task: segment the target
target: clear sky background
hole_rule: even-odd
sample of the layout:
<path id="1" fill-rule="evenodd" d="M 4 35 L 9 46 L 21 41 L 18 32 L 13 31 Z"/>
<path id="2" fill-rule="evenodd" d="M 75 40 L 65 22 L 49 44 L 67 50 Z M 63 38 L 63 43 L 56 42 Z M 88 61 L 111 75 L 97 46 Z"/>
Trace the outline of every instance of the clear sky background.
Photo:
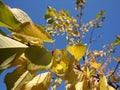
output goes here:
<path id="1" fill-rule="evenodd" d="M 86 23 L 90 20 L 94 19 L 97 13 L 101 10 L 106 10 L 106 18 L 102 25 L 102 28 L 98 29 L 95 30 L 94 34 L 95 36 L 101 34 L 102 36 L 101 40 L 99 42 L 95 42 L 92 46 L 93 49 L 98 49 L 100 50 L 104 44 L 109 44 L 107 43 L 114 41 L 115 39 L 115 37 L 118 33 L 120 36 L 120 4 L 120 0 L 86 0 L 87 2 L 85 6 L 85 10 L 83 20 L 84 23 Z M 45 13 L 45 11 L 47 8 L 47 6 L 51 6 L 55 8 L 56 8 L 57 11 L 62 9 L 63 7 L 65 10 L 69 10 L 71 16 L 77 17 L 76 16 L 76 11 L 74 10 L 75 6 L 75 0 L 3 0 L 3 2 L 11 7 L 15 8 L 19 8 L 23 10 L 30 16 L 34 23 L 41 25 L 45 25 L 46 23 L 45 19 L 43 18 Z M 57 37 L 55 48 L 59 48 L 61 49 L 65 48 L 65 45 L 64 38 L 60 39 L 61 38 Z M 120 56 L 120 48 L 119 46 L 119 50 L 116 54 L 116 56 Z M 5 90 L 5 89 L 0 86 L 0 90 Z M 86 40 L 86 42 L 89 38 L 89 35 Z M 60 89 L 57 90 L 61 90 L 61 88 Z M 0 84 L 1 86 L 1 82 Z M 63 86 L 64 86 L 63 84 L 62 88 Z M 63 88 L 62 89 L 63 90 Z"/>

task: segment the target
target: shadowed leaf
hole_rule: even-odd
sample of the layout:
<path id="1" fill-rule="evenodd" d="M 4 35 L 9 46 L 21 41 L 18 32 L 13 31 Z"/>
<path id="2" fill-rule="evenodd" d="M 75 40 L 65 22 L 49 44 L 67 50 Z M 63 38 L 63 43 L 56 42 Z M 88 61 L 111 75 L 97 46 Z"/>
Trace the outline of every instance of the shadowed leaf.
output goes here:
<path id="1" fill-rule="evenodd" d="M 23 87 L 19 90 L 48 90 L 48 88 L 51 82 L 51 76 L 52 76 L 50 72 L 47 72 L 43 73 L 35 77 L 29 82 L 28 82 L 22 86 Z"/>
<path id="2" fill-rule="evenodd" d="M 5 36 L 0 35 L 0 69 L 2 69 L 6 68 L 10 66 L 12 61 L 18 57 L 24 52 L 27 47 L 27 46 L 21 43 L 11 39 Z"/>
<path id="3" fill-rule="evenodd" d="M 47 51 L 45 48 L 42 48 L 38 46 L 30 46 L 25 52 L 25 56 L 27 57 L 28 61 L 28 65 L 27 69 L 31 71 L 37 71 L 47 69 L 51 67 L 53 61 L 52 58 L 52 53 Z"/>
<path id="4" fill-rule="evenodd" d="M 75 82 L 77 79 L 77 74 L 75 73 L 74 66 L 73 65 L 75 60 L 74 57 L 70 57 L 72 58 L 70 59 L 68 67 L 64 75 L 64 80 L 65 80 L 69 83 L 71 84 Z M 72 77 L 72 78 L 71 79 L 71 77 Z"/>
<path id="5" fill-rule="evenodd" d="M 15 83 L 13 88 L 10 90 L 20 90 L 23 85 L 27 82 L 28 82 L 33 79 L 34 76 L 35 78 L 35 75 L 30 73 L 31 72 L 27 71 L 25 72 L 19 77 Z"/>

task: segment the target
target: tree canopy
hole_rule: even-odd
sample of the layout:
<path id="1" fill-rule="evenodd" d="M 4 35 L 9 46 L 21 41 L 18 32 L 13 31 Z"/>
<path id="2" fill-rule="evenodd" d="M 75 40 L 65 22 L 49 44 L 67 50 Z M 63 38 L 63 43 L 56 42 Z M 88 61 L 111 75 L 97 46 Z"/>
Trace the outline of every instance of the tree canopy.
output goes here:
<path id="1" fill-rule="evenodd" d="M 56 90 L 63 82 L 65 90 L 104 90 L 115 90 L 120 89 L 120 71 L 119 73 L 120 56 L 116 57 L 114 54 L 120 44 L 120 35 L 117 35 L 115 40 L 107 44 L 105 44 L 101 50 L 94 50 L 90 49 L 92 43 L 99 39 L 100 37 L 93 38 L 94 29 L 102 28 L 102 24 L 106 17 L 105 12 L 107 11 L 103 10 L 99 11 L 94 18 L 86 23 L 84 23 L 82 19 L 84 15 L 86 0 L 75 0 L 75 11 L 79 13 L 74 18 L 70 13 L 72 12 L 67 11 L 63 8 L 62 10 L 57 10 L 51 6 L 48 6 L 45 12 L 44 18 L 46 21 L 46 25 L 39 25 L 34 23 L 27 13 L 22 10 L 18 8 L 12 8 L 0 1 L 0 27 L 4 27 L 11 33 L 9 34 L 4 32 L 4 30 L 0 29 L 0 68 L 1 78 L 3 73 L 8 70 L 8 72 L 2 80 L 6 85 L 7 90 L 46 90 L 50 89 L 51 90 Z M 65 37 L 66 46 L 62 49 L 54 48 L 56 40 L 55 41 L 56 36 Z M 112 59 L 117 63 L 115 67 L 107 71 L 105 70 L 110 63 Z M 52 50 L 47 49 L 44 43 L 52 44 Z M 87 35 L 90 31 L 89 42 L 84 42 L 85 38 L 88 38 Z M 36 74 L 39 72 L 41 74 Z"/>

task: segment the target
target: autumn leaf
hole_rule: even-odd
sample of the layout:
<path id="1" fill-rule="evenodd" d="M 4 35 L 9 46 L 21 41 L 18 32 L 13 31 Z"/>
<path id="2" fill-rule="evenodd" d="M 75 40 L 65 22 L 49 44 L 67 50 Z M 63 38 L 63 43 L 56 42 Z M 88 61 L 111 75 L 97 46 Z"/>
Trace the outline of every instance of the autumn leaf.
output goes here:
<path id="1" fill-rule="evenodd" d="M 71 57 L 69 62 L 68 67 L 63 77 L 64 80 L 71 84 L 75 82 L 76 82 L 77 76 L 76 71 L 75 73 L 74 66 L 75 58 L 73 57 Z M 72 75 L 72 79 L 71 77 Z"/>
<path id="2" fill-rule="evenodd" d="M 68 54 L 66 50 L 61 50 L 57 49 L 54 53 L 54 57 L 53 64 L 51 68 L 51 69 L 55 74 L 59 76 L 63 76 L 63 75 L 67 69 L 68 63 L 69 63 L 69 59 Z"/>
<path id="3" fill-rule="evenodd" d="M 46 50 L 45 48 L 38 46 L 32 45 L 34 46 L 30 46 L 27 50 L 26 48 L 25 55 L 28 60 L 27 61 L 28 65 L 27 63 L 27 69 L 32 72 L 35 72 L 41 70 L 45 70 L 50 68 L 53 62 L 53 60 L 52 53 Z"/>
<path id="4" fill-rule="evenodd" d="M 15 29 L 19 27 L 21 24 L 14 16 L 13 14 L 6 5 L 4 5 L 0 0 L 0 26 L 3 26 L 11 29 Z"/>
<path id="5" fill-rule="evenodd" d="M 27 48 L 29 48 L 27 46 L 21 43 L 7 37 L 0 34 L 0 70 L 4 69 L 10 66 L 13 60 L 17 59 L 25 50 Z"/>
<path id="6" fill-rule="evenodd" d="M 86 51 L 86 46 L 82 44 L 77 44 L 70 46 L 68 44 L 67 48 L 66 48 L 69 53 L 74 56 L 77 61 L 79 61 L 84 55 Z"/>
<path id="7" fill-rule="evenodd" d="M 16 8 L 10 8 L 9 6 L 9 9 L 17 20 L 23 24 L 23 23 L 27 22 L 31 22 L 32 24 L 32 21 L 30 17 L 29 18 L 28 14 L 26 14 L 23 10 Z"/>
<path id="8" fill-rule="evenodd" d="M 48 90 L 48 88 L 51 82 L 51 76 L 52 76 L 50 72 L 46 72 L 44 73 L 43 73 L 39 75 L 38 75 L 35 77 L 30 81 L 23 85 L 21 89 L 19 90 Z"/>
<path id="9" fill-rule="evenodd" d="M 45 31 L 43 27 L 35 24 L 26 22 L 27 23 L 25 23 L 20 26 L 22 27 L 15 30 L 10 30 L 13 31 L 13 36 L 16 40 L 26 43 L 27 42 L 28 44 L 28 42 L 37 45 L 35 44 L 39 44 L 43 42 L 52 42 L 50 43 L 54 42 L 51 38 L 50 34 L 49 33 Z"/>
<path id="10" fill-rule="evenodd" d="M 101 63 L 97 63 L 96 61 L 92 62 L 94 61 L 91 61 L 89 62 L 92 67 L 96 69 L 99 69 L 101 65 Z"/>
<path id="11" fill-rule="evenodd" d="M 104 87 L 104 90 L 108 90 L 108 87 L 106 86 L 108 86 L 106 77 L 105 76 L 101 76 L 100 85 L 100 90 L 103 90 Z"/>
<path id="12" fill-rule="evenodd" d="M 117 34 L 116 39 L 113 43 L 113 47 L 114 46 L 120 45 L 120 35 L 118 35 Z"/>

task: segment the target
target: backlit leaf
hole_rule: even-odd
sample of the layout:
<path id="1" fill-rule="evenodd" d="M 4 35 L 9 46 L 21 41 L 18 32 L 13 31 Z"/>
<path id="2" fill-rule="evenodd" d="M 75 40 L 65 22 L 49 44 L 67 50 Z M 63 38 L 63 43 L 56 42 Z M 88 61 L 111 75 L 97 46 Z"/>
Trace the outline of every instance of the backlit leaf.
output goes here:
<path id="1" fill-rule="evenodd" d="M 90 65 L 96 69 L 99 69 L 101 65 L 101 63 L 94 62 L 90 61 L 90 63 L 89 61 Z"/>
<path id="2" fill-rule="evenodd" d="M 102 89 L 107 90 L 108 90 L 108 86 L 106 77 L 104 76 L 102 76 L 100 82 L 100 90 L 104 90 Z"/>
<path id="3" fill-rule="evenodd" d="M 33 42 L 33 44 L 38 42 L 38 44 L 42 42 L 53 42 L 53 41 L 50 36 L 48 32 L 46 32 L 42 26 L 34 25 L 36 24 L 26 22 L 26 24 L 25 22 L 22 26 L 21 24 L 21 28 L 15 30 L 11 30 L 14 31 L 13 34 L 14 38 L 22 42 L 30 42 L 28 43 Z"/>
<path id="4" fill-rule="evenodd" d="M 68 52 L 75 57 L 75 58 L 78 62 L 84 55 L 86 51 L 86 46 L 82 44 L 77 44 L 70 46 L 68 44 L 67 48 Z"/>
<path id="5" fill-rule="evenodd" d="M 36 71 L 43 70 L 47 69 L 51 67 L 53 61 L 52 57 L 52 53 L 46 50 L 46 49 L 39 46 L 33 46 L 35 45 L 31 46 L 27 49 L 26 48 L 25 55 L 28 60 L 28 64 L 27 69 L 31 71 Z"/>
<path id="6" fill-rule="evenodd" d="M 3 26 L 11 29 L 15 29 L 19 27 L 21 24 L 14 16 L 7 6 L 5 5 L 0 1 L 0 26 Z"/>
<path id="7" fill-rule="evenodd" d="M 51 66 L 52 72 L 53 70 L 55 74 L 59 76 L 62 76 L 65 72 L 67 68 L 69 61 L 68 54 L 66 50 L 61 50 L 57 49 L 54 53 L 54 58 L 52 68 Z"/>
<path id="8" fill-rule="evenodd" d="M 52 76 L 50 72 L 47 72 L 43 73 L 35 77 L 29 82 L 28 82 L 22 86 L 23 87 L 19 90 L 48 90 L 48 88 L 51 82 L 51 76 Z"/>

